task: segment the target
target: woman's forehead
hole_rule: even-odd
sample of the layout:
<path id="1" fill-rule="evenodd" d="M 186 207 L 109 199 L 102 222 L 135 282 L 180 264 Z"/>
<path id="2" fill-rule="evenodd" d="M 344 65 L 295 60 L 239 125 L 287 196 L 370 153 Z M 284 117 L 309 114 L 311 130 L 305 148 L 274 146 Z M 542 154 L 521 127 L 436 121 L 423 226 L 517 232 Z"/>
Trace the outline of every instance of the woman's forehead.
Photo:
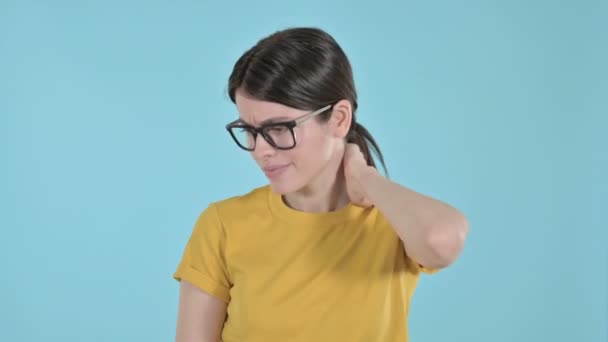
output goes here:
<path id="1" fill-rule="evenodd" d="M 274 122 L 288 121 L 292 120 L 302 114 L 302 111 L 277 103 L 255 99 L 247 96 L 243 96 L 237 92 L 235 100 L 238 111 L 240 120 L 248 124 L 255 125 L 261 125 Z"/>

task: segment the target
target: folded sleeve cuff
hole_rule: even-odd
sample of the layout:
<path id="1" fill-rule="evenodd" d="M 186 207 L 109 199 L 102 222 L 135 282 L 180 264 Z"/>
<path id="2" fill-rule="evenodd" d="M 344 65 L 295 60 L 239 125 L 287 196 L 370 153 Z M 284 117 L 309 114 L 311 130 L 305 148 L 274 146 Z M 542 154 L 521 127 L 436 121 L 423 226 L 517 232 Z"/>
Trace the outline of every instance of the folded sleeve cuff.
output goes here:
<path id="1" fill-rule="evenodd" d="M 418 263 L 419 270 L 423 273 L 428 274 L 432 274 L 436 273 L 440 271 L 440 269 L 436 268 L 428 268 L 419 264 Z"/>
<path id="2" fill-rule="evenodd" d="M 221 300 L 227 304 L 230 300 L 230 296 L 228 288 L 214 281 L 209 277 L 197 270 L 187 265 L 180 265 L 173 275 L 173 278 L 178 281 L 184 280 L 194 285 L 203 291 Z"/>

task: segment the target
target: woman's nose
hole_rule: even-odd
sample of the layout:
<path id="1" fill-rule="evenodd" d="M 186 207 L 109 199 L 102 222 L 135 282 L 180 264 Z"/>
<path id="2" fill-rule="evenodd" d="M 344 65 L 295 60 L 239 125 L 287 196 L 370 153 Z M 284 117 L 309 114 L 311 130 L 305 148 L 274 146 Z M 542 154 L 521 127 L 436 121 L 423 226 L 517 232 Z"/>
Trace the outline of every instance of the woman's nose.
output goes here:
<path id="1" fill-rule="evenodd" d="M 276 149 L 271 145 L 267 142 L 261 134 L 258 134 L 256 138 L 255 147 L 254 151 L 252 151 L 253 156 L 257 159 L 264 158 L 266 158 L 275 154 L 276 153 Z"/>

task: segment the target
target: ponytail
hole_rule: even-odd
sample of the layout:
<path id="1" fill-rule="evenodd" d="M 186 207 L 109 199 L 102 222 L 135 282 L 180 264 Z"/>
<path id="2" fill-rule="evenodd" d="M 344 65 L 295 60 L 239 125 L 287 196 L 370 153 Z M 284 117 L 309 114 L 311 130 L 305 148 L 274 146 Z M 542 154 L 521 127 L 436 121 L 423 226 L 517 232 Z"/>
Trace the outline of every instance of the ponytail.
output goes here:
<path id="1" fill-rule="evenodd" d="M 365 127 L 355 121 L 351 128 L 351 129 L 347 136 L 347 143 L 352 143 L 357 144 L 363 154 L 368 166 L 369 165 L 377 169 L 372 153 L 376 155 L 381 164 L 386 175 L 388 176 L 388 173 L 383 156 L 377 143 L 370 133 Z"/>

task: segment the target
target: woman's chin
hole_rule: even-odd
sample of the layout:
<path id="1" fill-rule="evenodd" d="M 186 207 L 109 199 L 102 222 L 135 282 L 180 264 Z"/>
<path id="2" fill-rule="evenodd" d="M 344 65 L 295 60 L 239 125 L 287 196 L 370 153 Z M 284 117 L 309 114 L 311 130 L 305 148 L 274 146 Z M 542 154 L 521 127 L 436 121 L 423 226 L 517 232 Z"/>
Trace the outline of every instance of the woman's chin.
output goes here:
<path id="1" fill-rule="evenodd" d="M 292 181 L 284 180 L 269 180 L 272 191 L 278 194 L 282 195 L 295 192 L 301 188 L 301 186 Z"/>
<path id="2" fill-rule="evenodd" d="M 270 185 L 273 192 L 283 195 L 284 194 L 292 192 L 292 187 L 287 184 L 285 183 L 287 182 L 274 181 L 270 181 Z"/>

